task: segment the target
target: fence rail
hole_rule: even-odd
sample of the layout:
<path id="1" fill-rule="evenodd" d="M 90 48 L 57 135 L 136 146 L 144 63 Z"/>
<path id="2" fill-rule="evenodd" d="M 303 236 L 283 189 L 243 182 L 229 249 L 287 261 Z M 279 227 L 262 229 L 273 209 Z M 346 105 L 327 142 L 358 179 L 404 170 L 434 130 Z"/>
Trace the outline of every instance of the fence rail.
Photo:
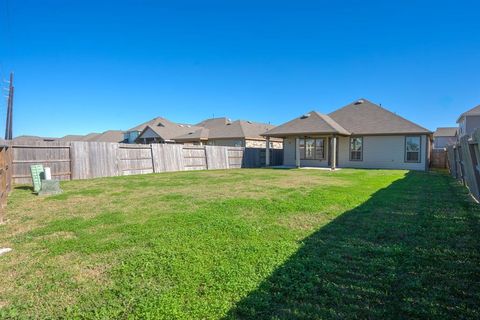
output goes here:
<path id="1" fill-rule="evenodd" d="M 472 196 L 478 201 L 480 201 L 480 151 L 479 147 L 480 141 L 480 129 L 476 129 L 471 138 L 467 136 L 461 138 L 457 144 L 448 146 L 447 148 L 448 168 L 452 176 L 463 183 L 469 190 Z"/>
<path id="2" fill-rule="evenodd" d="M 13 155 L 13 183 L 20 184 L 31 183 L 30 170 L 30 164 L 42 164 L 51 168 L 52 176 L 61 180 L 71 180 L 115 176 L 189 170 L 200 170 L 265 167 L 266 149 L 234 147 L 212 146 L 197 146 L 174 144 L 164 144 L 136 145 L 100 142 L 72 142 L 70 143 L 36 143 L 29 145 L 12 145 Z M 271 165 L 281 165 L 283 161 L 283 150 L 271 149 L 270 153 Z"/>

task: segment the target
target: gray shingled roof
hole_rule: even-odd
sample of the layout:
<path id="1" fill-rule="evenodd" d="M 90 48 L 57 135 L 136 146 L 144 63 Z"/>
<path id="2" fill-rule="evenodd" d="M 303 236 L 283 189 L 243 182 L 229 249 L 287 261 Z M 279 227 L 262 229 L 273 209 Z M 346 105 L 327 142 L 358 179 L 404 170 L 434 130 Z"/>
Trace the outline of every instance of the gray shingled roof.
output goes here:
<path id="1" fill-rule="evenodd" d="M 466 116 L 479 116 L 480 114 L 480 105 L 477 106 L 461 114 L 457 120 L 457 123 L 459 123 L 462 118 Z"/>
<path id="2" fill-rule="evenodd" d="M 115 142 L 119 143 L 124 141 L 124 132 L 120 130 L 109 130 L 100 134 L 96 134 L 95 136 L 85 138 L 84 141 L 109 142 Z"/>
<path id="3" fill-rule="evenodd" d="M 59 140 L 57 139 L 59 138 L 47 137 L 34 136 L 26 135 L 22 135 L 20 136 L 14 137 L 12 140 L 17 143 L 22 143 L 34 141 L 32 142 L 53 141 Z"/>
<path id="4" fill-rule="evenodd" d="M 194 126 L 196 126 L 203 127 L 209 129 L 214 127 L 226 125 L 228 123 L 232 121 L 225 117 L 221 117 L 219 118 L 211 118 L 204 120 Z"/>
<path id="5" fill-rule="evenodd" d="M 206 128 L 201 128 L 199 129 L 194 129 L 184 134 L 174 137 L 173 136 L 173 140 L 180 142 L 193 141 L 208 140 L 209 136 L 209 132 L 210 130 Z"/>
<path id="6" fill-rule="evenodd" d="M 192 130 L 186 134 L 180 135 L 173 139 L 177 141 L 192 141 L 214 139 L 255 139 L 264 140 L 261 134 L 268 130 L 273 128 L 275 126 L 269 124 L 253 122 L 251 121 L 237 120 L 235 121 L 226 123 L 222 125 L 216 125 L 208 129 L 204 128 L 195 130 Z"/>
<path id="7" fill-rule="evenodd" d="M 331 134 L 350 135 L 350 132 L 336 122 L 329 116 L 312 110 L 311 112 L 276 127 L 261 135 L 273 137 L 284 137 L 289 135 L 306 134 Z"/>
<path id="8" fill-rule="evenodd" d="M 157 134 L 162 140 L 167 141 L 171 141 L 174 137 L 188 133 L 200 129 L 200 127 L 190 125 L 186 124 L 178 124 L 170 121 L 164 118 L 157 118 L 156 117 L 157 121 L 151 124 L 146 126 L 140 134 L 137 139 L 141 139 L 146 130 L 149 128 Z"/>
<path id="9" fill-rule="evenodd" d="M 126 131 L 128 132 L 133 131 L 137 131 L 141 132 L 142 131 L 148 126 L 154 126 L 158 124 L 159 122 L 164 121 L 171 123 L 170 121 L 164 118 L 160 117 L 157 117 L 150 120 L 140 124 Z"/>
<path id="10" fill-rule="evenodd" d="M 436 137 L 453 137 L 457 136 L 458 130 L 458 128 L 456 127 L 440 127 L 434 132 L 433 136 Z"/>
<path id="11" fill-rule="evenodd" d="M 365 99 L 360 99 L 341 108 L 329 114 L 331 118 L 343 127 L 355 135 L 363 134 L 367 135 L 382 134 L 416 134 L 420 133 L 429 134 L 431 131 L 412 122 L 392 112 Z"/>
<path id="12" fill-rule="evenodd" d="M 327 115 L 322 114 L 314 111 L 310 112 L 308 117 L 299 117 L 283 124 L 263 134 L 265 136 L 271 136 L 284 137 L 289 135 L 306 134 L 326 134 L 355 135 L 396 134 L 420 134 L 418 133 L 431 134 L 429 130 L 414 123 L 396 114 L 365 99 L 360 99 Z"/>

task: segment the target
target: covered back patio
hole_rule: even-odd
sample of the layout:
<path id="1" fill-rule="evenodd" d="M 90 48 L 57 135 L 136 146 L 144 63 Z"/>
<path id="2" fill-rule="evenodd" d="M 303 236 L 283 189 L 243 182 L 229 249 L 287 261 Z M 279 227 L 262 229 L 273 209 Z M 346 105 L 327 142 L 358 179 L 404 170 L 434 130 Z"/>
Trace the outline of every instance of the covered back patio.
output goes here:
<path id="1" fill-rule="evenodd" d="M 338 165 L 338 144 L 340 136 L 350 136 L 349 132 L 334 121 L 327 115 L 321 114 L 313 111 L 275 128 L 269 131 L 264 134 L 268 142 L 271 137 L 284 138 L 284 165 L 288 166 L 303 167 L 318 167 L 329 168 L 334 171 Z M 269 147 L 269 143 L 267 143 L 266 161 L 266 165 L 270 166 Z"/>

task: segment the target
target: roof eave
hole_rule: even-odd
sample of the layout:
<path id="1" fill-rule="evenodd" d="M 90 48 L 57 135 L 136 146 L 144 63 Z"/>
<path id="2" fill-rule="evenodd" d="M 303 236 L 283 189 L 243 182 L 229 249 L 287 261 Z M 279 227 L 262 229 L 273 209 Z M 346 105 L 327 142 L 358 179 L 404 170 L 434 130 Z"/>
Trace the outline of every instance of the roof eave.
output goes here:
<path id="1" fill-rule="evenodd" d="M 261 136 L 268 137 L 280 137 L 282 138 L 290 136 L 311 135 L 331 135 L 350 136 L 351 134 L 352 133 L 332 132 L 294 132 L 268 133 L 269 132 L 261 134 Z"/>

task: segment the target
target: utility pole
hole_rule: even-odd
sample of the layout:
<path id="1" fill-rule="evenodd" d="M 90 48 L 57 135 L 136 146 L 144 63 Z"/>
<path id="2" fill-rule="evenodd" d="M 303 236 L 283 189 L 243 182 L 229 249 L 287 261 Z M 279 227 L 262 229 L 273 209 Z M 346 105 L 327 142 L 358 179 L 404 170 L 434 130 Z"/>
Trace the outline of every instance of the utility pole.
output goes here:
<path id="1" fill-rule="evenodd" d="M 6 126 L 5 131 L 5 140 L 12 140 L 13 136 L 13 130 L 12 126 L 13 120 L 13 103 L 14 95 L 13 76 L 13 72 L 11 72 L 10 75 L 9 86 L 9 90 L 7 106 Z"/>

